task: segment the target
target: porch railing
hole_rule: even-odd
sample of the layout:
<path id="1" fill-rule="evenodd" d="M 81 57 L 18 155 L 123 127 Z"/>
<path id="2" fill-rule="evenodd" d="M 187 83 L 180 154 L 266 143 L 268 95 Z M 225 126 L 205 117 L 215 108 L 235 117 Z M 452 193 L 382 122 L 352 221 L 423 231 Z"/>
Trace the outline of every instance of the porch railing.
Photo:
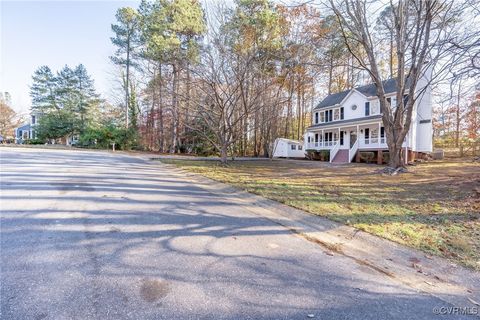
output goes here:
<path id="1" fill-rule="evenodd" d="M 370 138 L 366 138 L 360 139 L 361 141 L 360 146 L 363 147 L 375 147 L 379 145 L 384 145 L 386 142 L 386 138 L 384 137 L 374 137 Z"/>
<path id="2" fill-rule="evenodd" d="M 378 144 L 378 140 L 379 141 L 377 137 L 374 137 L 370 138 L 366 138 L 364 139 L 364 143 L 365 145 L 374 144 Z"/>
<path id="3" fill-rule="evenodd" d="M 349 150 L 349 163 L 352 162 L 353 158 L 356 154 L 358 150 L 359 144 L 359 140 L 357 139 L 353 145 Z"/>
<path id="4" fill-rule="evenodd" d="M 334 158 L 335 158 L 335 157 L 339 150 L 340 145 L 339 141 L 336 141 L 336 143 L 334 147 L 330 150 L 330 163 L 332 163 Z"/>
<path id="5" fill-rule="evenodd" d="M 338 143 L 338 140 L 334 140 L 336 141 L 325 141 L 313 142 L 307 143 L 308 148 L 311 149 L 317 149 L 322 148 L 329 149 L 334 146 Z"/>

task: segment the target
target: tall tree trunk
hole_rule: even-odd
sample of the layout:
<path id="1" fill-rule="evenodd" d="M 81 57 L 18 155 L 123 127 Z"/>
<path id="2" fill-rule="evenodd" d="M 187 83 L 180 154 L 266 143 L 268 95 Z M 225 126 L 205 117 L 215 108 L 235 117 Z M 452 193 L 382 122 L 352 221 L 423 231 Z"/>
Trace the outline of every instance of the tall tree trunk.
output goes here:
<path id="1" fill-rule="evenodd" d="M 402 146 L 395 145 L 391 147 L 389 147 L 389 158 L 390 156 L 389 162 L 389 166 L 393 168 L 405 167 L 404 155 L 405 156 L 402 151 Z"/>
<path id="2" fill-rule="evenodd" d="M 455 141 L 455 147 L 458 148 L 460 143 L 459 144 L 460 136 L 460 121 L 461 123 L 460 114 L 460 110 L 461 90 L 461 82 L 459 82 L 458 87 L 457 96 L 456 111 L 455 109 L 456 122 Z"/>
<path id="3" fill-rule="evenodd" d="M 256 110 L 254 114 L 254 150 L 254 157 L 258 157 L 258 143 L 257 139 L 258 123 L 258 110 Z"/>
<path id="4" fill-rule="evenodd" d="M 293 103 L 294 84 L 294 80 L 292 75 L 290 78 L 289 89 L 289 95 L 287 103 L 287 112 L 285 124 L 285 129 L 284 136 L 285 138 L 289 138 L 289 127 L 292 115 Z"/>
<path id="5" fill-rule="evenodd" d="M 130 63 L 130 35 L 128 35 L 127 40 L 127 44 L 126 55 L 127 53 L 126 62 L 126 72 L 125 79 L 126 79 L 125 84 L 125 88 L 126 118 L 126 127 L 128 130 L 129 126 L 129 113 L 130 107 L 129 109 L 130 101 L 129 93 Z"/>
<path id="6" fill-rule="evenodd" d="M 170 153 L 175 153 L 177 145 L 178 124 L 177 103 L 177 90 L 178 72 L 176 64 L 172 64 L 173 69 L 173 73 L 172 94 L 172 119 L 171 138 Z"/>
<path id="7" fill-rule="evenodd" d="M 393 78 L 394 68 L 393 63 L 394 51 L 393 53 L 394 47 L 393 33 L 391 31 L 390 33 L 390 49 L 389 60 L 390 74 L 390 78 Z"/>
<path id="8" fill-rule="evenodd" d="M 162 86 L 163 80 L 162 70 L 162 66 L 161 63 L 159 67 L 158 82 L 158 86 L 155 87 L 159 90 L 158 95 L 158 136 L 159 152 L 164 153 L 165 151 L 165 133 L 164 129 L 163 98 Z"/>
<path id="9" fill-rule="evenodd" d="M 331 53 L 329 59 L 328 77 L 328 94 L 329 96 L 332 92 L 333 73 L 333 67 L 334 69 L 333 62 L 333 53 Z"/>
<path id="10" fill-rule="evenodd" d="M 298 75 L 297 80 L 297 135 L 296 139 L 299 140 L 300 134 L 301 120 L 302 116 L 301 107 L 301 86 L 300 75 Z"/>
<path id="11" fill-rule="evenodd" d="M 228 149 L 227 145 L 224 142 L 221 147 L 220 154 L 221 157 L 220 158 L 222 164 L 226 164 L 227 163 Z"/>
<path id="12" fill-rule="evenodd" d="M 185 142 L 187 144 L 189 144 L 189 139 L 188 130 L 187 126 L 189 125 L 190 118 L 189 120 L 190 106 L 190 99 L 191 83 L 190 70 L 190 66 L 188 62 L 187 64 L 187 68 L 186 73 L 187 71 L 186 87 L 186 91 L 185 120 L 184 128 Z"/>

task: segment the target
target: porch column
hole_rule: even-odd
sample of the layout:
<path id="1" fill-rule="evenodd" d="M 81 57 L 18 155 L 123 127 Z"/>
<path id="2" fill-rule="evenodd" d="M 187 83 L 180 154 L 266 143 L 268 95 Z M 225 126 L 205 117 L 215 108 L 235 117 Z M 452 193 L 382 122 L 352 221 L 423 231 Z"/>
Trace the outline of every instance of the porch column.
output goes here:
<path id="1" fill-rule="evenodd" d="M 377 136 L 378 140 L 378 145 L 380 148 L 381 138 L 381 122 L 379 122 L 378 125 L 378 132 Z"/>
<path id="2" fill-rule="evenodd" d="M 359 126 L 357 123 L 356 129 L 356 133 L 357 137 L 358 145 L 360 148 L 360 135 Z"/>
<path id="3" fill-rule="evenodd" d="M 324 139 L 324 129 L 322 129 L 322 135 L 320 140 L 322 144 L 321 146 L 323 147 L 325 142 Z"/>
<path id="4" fill-rule="evenodd" d="M 338 130 L 338 134 L 337 139 L 338 137 L 338 142 L 340 142 L 340 131 L 341 131 L 339 126 Z"/>

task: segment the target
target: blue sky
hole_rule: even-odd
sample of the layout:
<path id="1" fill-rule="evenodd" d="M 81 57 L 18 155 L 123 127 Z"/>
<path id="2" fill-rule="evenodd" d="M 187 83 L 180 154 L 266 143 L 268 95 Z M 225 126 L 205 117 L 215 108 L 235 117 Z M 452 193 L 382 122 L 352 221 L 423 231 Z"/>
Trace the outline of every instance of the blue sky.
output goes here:
<path id="1" fill-rule="evenodd" d="M 139 1 L 12 1 L 0 0 L 0 92 L 8 91 L 12 96 L 12 106 L 18 112 L 27 113 L 30 107 L 29 88 L 31 84 L 31 77 L 35 69 L 42 65 L 47 65 L 53 70 L 58 70 L 66 64 L 73 66 L 83 63 L 95 81 L 98 92 L 107 97 L 110 91 L 113 67 L 109 60 L 109 56 L 113 54 L 114 49 L 110 41 L 111 33 L 111 25 L 115 20 L 115 13 L 118 8 L 124 6 L 137 7 Z"/>

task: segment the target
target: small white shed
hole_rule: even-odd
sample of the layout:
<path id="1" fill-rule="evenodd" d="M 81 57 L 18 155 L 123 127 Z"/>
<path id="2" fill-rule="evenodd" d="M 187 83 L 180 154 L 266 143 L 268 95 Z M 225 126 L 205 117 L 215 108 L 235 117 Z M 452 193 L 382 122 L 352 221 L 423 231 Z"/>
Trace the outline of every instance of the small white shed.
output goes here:
<path id="1" fill-rule="evenodd" d="M 303 142 L 299 141 L 282 138 L 277 138 L 275 141 L 273 151 L 273 158 L 303 158 L 305 157 L 305 152 L 303 146 Z"/>

